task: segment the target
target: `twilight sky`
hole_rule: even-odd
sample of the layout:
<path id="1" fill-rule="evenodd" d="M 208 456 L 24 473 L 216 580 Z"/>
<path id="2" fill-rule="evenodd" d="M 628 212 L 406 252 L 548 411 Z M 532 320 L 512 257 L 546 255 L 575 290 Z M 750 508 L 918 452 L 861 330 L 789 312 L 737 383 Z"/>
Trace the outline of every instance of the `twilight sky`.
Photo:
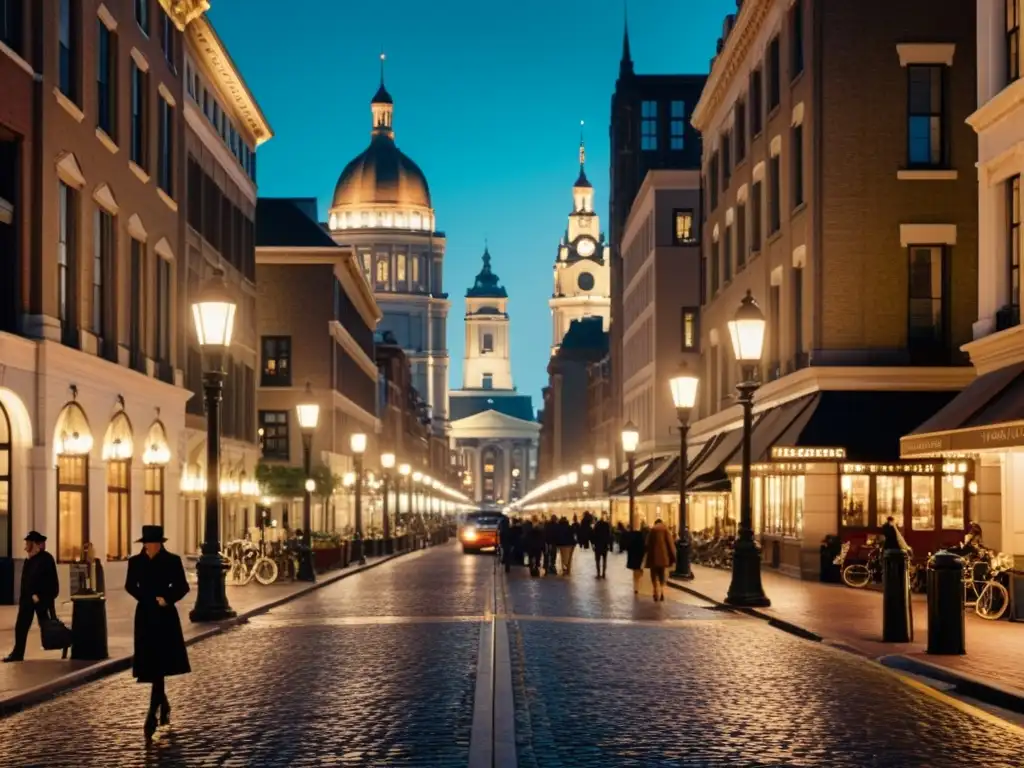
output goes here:
<path id="1" fill-rule="evenodd" d="M 380 48 L 387 53 L 386 84 L 395 101 L 396 142 L 426 173 L 439 229 L 448 235 L 444 279 L 452 303 L 448 326 L 452 388 L 462 387 L 464 294 L 478 271 L 486 236 L 495 270 L 510 294 L 513 381 L 539 408 L 551 340 L 549 300 L 556 249 L 571 209 L 571 187 L 576 178 L 580 119 L 585 121 L 588 177 L 595 186 L 595 205 L 607 233 L 610 100 L 618 70 L 623 26 L 623 0 L 520 0 L 504 6 L 470 0 L 391 0 L 386 3 L 352 3 L 333 0 L 304 0 L 283 6 L 278 0 L 213 0 L 210 16 L 277 135 L 259 150 L 260 195 L 318 197 L 322 219 L 344 165 L 367 146 L 371 124 L 369 102 L 378 85 Z M 633 0 L 628 4 L 633 59 L 639 74 L 706 72 L 725 14 L 736 7 L 734 0 Z"/>

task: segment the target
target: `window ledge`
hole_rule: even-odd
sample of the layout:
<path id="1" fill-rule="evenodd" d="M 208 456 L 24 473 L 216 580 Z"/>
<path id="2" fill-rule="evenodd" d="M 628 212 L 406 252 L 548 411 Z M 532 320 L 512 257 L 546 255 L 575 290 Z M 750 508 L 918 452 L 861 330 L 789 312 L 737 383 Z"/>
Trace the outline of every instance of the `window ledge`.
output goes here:
<path id="1" fill-rule="evenodd" d="M 766 240 L 766 245 L 769 246 L 773 244 L 777 241 L 782 238 L 782 230 L 781 225 L 779 229 L 769 234 Z"/>
<path id="2" fill-rule="evenodd" d="M 97 126 L 95 133 L 98 140 L 113 154 L 118 153 L 119 148 L 115 141 L 101 128 Z"/>
<path id="3" fill-rule="evenodd" d="M 958 180 L 958 171 L 955 169 L 900 169 L 897 173 L 897 180 L 920 181 L 933 181 L 954 180 Z"/>
<path id="4" fill-rule="evenodd" d="M 173 198 L 172 198 L 162 189 L 158 187 L 157 190 L 158 195 L 163 202 L 174 212 L 178 212 L 178 205 Z"/>
<path id="5" fill-rule="evenodd" d="M 805 61 L 802 69 L 791 79 L 790 84 L 791 89 L 796 87 L 800 82 L 803 78 L 806 71 L 806 61 Z"/>
<path id="6" fill-rule="evenodd" d="M 791 217 L 794 217 L 799 214 L 805 211 L 807 207 L 807 200 L 801 202 L 794 207 L 791 212 Z"/>
<path id="7" fill-rule="evenodd" d="M 24 58 L 2 41 L 0 41 L 0 52 L 8 56 L 15 64 L 29 75 L 34 77 L 35 73 L 32 68 Z"/>
<path id="8" fill-rule="evenodd" d="M 148 173 L 133 161 L 129 161 L 129 168 L 136 177 L 144 184 L 148 184 L 151 178 Z"/>
<path id="9" fill-rule="evenodd" d="M 77 122 L 80 123 L 84 120 L 84 114 L 82 110 L 55 85 L 53 92 L 59 105 Z"/>

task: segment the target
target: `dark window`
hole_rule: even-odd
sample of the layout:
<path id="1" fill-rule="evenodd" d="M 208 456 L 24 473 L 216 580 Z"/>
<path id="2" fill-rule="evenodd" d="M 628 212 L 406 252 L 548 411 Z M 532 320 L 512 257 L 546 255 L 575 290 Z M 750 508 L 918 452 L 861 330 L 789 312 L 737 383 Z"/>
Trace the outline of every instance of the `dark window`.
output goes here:
<path id="1" fill-rule="evenodd" d="M 717 152 L 712 154 L 709 162 L 708 175 L 710 206 L 711 210 L 716 209 L 718 204 L 719 190 L 719 157 Z"/>
<path id="2" fill-rule="evenodd" d="M 490 373 L 483 373 L 482 376 L 482 388 L 488 390 L 493 388 L 493 375 Z"/>
<path id="3" fill-rule="evenodd" d="M 135 18 L 142 32 L 148 36 L 149 32 L 149 5 L 152 0 L 135 0 Z"/>
<path id="4" fill-rule="evenodd" d="M 699 344 L 699 308 L 691 307 L 684 307 L 681 311 L 681 347 L 683 351 L 692 351 L 697 349 Z"/>
<path id="5" fill-rule="evenodd" d="M 111 307 L 109 307 L 111 295 L 112 270 L 114 257 L 114 217 L 105 211 L 98 209 L 95 216 L 94 227 L 94 252 L 92 276 L 92 331 L 101 339 L 105 338 L 112 329 L 108 328 Z M 113 343 L 115 334 L 110 333 L 110 339 Z"/>
<path id="6" fill-rule="evenodd" d="M 762 239 L 763 215 L 763 190 L 761 181 L 757 181 L 752 184 L 750 196 L 751 214 L 751 225 L 750 246 L 752 254 L 761 251 Z"/>
<path id="7" fill-rule="evenodd" d="M 793 311 L 794 315 L 793 338 L 794 350 L 797 357 L 797 367 L 803 367 L 799 362 L 803 355 L 803 267 L 793 267 Z"/>
<path id="8" fill-rule="evenodd" d="M 1006 0 L 1006 43 L 1007 65 L 1007 82 L 1013 82 L 1020 78 L 1021 71 L 1020 52 L 1020 20 L 1021 0 Z"/>
<path id="9" fill-rule="evenodd" d="M 804 69 L 804 45 L 802 0 L 795 0 L 790 10 L 790 42 L 791 46 L 790 77 L 794 80 Z"/>
<path id="10" fill-rule="evenodd" d="M 945 249 L 941 246 L 910 246 L 909 251 L 909 297 L 908 340 L 912 362 L 930 362 L 945 348 L 946 326 L 944 294 L 945 282 Z"/>
<path id="11" fill-rule="evenodd" d="M 721 261 L 720 254 L 721 245 L 719 240 L 714 240 L 711 245 L 711 274 L 710 295 L 713 296 L 718 292 L 720 281 L 720 265 Z"/>
<path id="12" fill-rule="evenodd" d="M 767 323 L 767 327 L 769 346 L 769 381 L 778 378 L 778 364 L 780 360 L 780 330 L 781 288 L 777 285 L 771 285 L 769 292 L 769 303 Z"/>
<path id="13" fill-rule="evenodd" d="M 792 127 L 791 134 L 792 170 L 791 183 L 794 208 L 804 204 L 804 173 L 803 150 L 803 136 L 802 123 Z"/>
<path id="14" fill-rule="evenodd" d="M 172 71 L 176 71 L 176 57 L 175 52 L 177 31 L 171 19 L 166 13 L 162 13 L 161 47 L 164 53 L 165 59 Z"/>
<path id="15" fill-rule="evenodd" d="M 23 0 L 0 0 L 0 41 L 20 55 L 24 53 L 22 49 Z"/>
<path id="16" fill-rule="evenodd" d="M 258 411 L 259 431 L 262 438 L 262 456 L 267 459 L 282 460 L 286 461 L 290 459 L 290 453 L 288 427 L 289 411 Z"/>
<path id="17" fill-rule="evenodd" d="M 97 126 L 116 142 L 117 138 L 117 90 L 116 35 L 108 29 L 101 19 L 97 19 L 98 32 L 97 49 Z"/>
<path id="18" fill-rule="evenodd" d="M 907 67 L 909 95 L 908 134 L 908 162 L 911 167 L 938 167 L 943 165 L 945 158 L 945 138 L 943 106 L 944 66 L 939 65 L 912 65 Z"/>
<path id="19" fill-rule="evenodd" d="M 781 175 L 780 158 L 778 154 L 770 158 L 768 170 L 769 176 L 769 193 L 770 197 L 769 202 L 769 213 L 770 217 L 769 226 L 769 233 L 774 234 L 780 229 L 781 223 Z"/>
<path id="20" fill-rule="evenodd" d="M 202 211 L 203 180 L 204 175 L 199 163 L 190 154 L 187 165 L 187 224 L 199 233 L 203 233 Z"/>
<path id="21" fill-rule="evenodd" d="M 685 102 L 679 101 L 672 101 L 670 104 L 670 150 L 680 150 L 684 149 L 685 122 Z"/>
<path id="22" fill-rule="evenodd" d="M 723 255 L 723 284 L 727 284 L 731 281 L 732 277 L 732 225 L 726 225 L 724 232 Z"/>
<path id="23" fill-rule="evenodd" d="M 778 35 L 771 40 L 768 49 L 768 98 L 767 107 L 769 113 L 780 105 L 781 86 L 781 71 L 780 44 Z"/>
<path id="24" fill-rule="evenodd" d="M 168 196 L 173 197 L 174 193 L 173 183 L 174 163 L 174 108 L 165 100 L 160 98 L 159 137 L 158 185 Z"/>
<path id="25" fill-rule="evenodd" d="M 144 170 L 148 169 L 148 73 L 141 70 L 133 60 L 131 64 L 132 91 L 131 138 L 131 161 Z"/>
<path id="26" fill-rule="evenodd" d="M 692 210 L 677 210 L 673 212 L 674 227 L 673 231 L 674 241 L 675 245 L 691 244 L 696 241 L 694 226 L 694 214 Z"/>
<path id="27" fill-rule="evenodd" d="M 482 339 L 481 352 L 494 352 L 494 347 L 493 334 L 489 333 L 484 333 Z"/>
<path id="28" fill-rule="evenodd" d="M 708 259 L 705 251 L 702 248 L 700 267 L 700 298 L 701 306 L 704 306 L 707 302 L 708 292 L 707 288 L 708 272 Z"/>
<path id="29" fill-rule="evenodd" d="M 1008 303 L 1011 307 L 1020 307 L 1020 262 L 1021 240 L 1021 200 L 1020 175 L 1016 175 L 1007 181 L 1007 205 L 1008 239 L 1007 246 L 1010 296 Z"/>
<path id="30" fill-rule="evenodd" d="M 657 150 L 658 144 L 657 117 L 658 119 L 658 103 L 655 101 L 643 101 L 641 104 L 641 149 L 645 151 L 650 151 Z"/>
<path id="31" fill-rule="evenodd" d="M 746 217 L 746 201 L 737 205 L 736 212 L 736 227 L 737 243 L 736 250 L 737 272 L 741 270 L 745 267 L 746 258 L 747 242 L 746 228 L 747 224 Z"/>
<path id="32" fill-rule="evenodd" d="M 156 260 L 156 355 L 158 360 L 165 363 L 170 362 L 171 344 L 171 313 L 172 291 L 171 263 L 166 259 L 161 257 Z"/>
<path id="33" fill-rule="evenodd" d="M 722 134 L 720 138 L 722 163 L 722 186 L 723 190 L 728 188 L 731 175 L 732 166 L 731 157 L 731 133 L 727 132 Z"/>
<path id="34" fill-rule="evenodd" d="M 263 336 L 261 342 L 262 367 L 261 378 L 261 386 L 291 386 L 291 336 Z"/>
<path id="35" fill-rule="evenodd" d="M 129 340 L 132 355 L 138 358 L 142 351 L 143 331 L 142 327 L 143 321 L 142 309 L 144 302 L 145 257 L 146 249 L 145 244 L 131 237 L 130 244 L 130 281 Z"/>
<path id="36" fill-rule="evenodd" d="M 72 101 L 76 101 L 78 97 L 77 88 L 78 67 L 77 62 L 77 10 L 79 6 L 77 0 L 59 0 L 59 90 Z"/>
<path id="37" fill-rule="evenodd" d="M 736 103 L 735 110 L 734 126 L 735 144 L 735 163 L 738 164 L 745 159 L 747 122 L 746 117 L 746 106 L 744 101 L 741 100 Z"/>
<path id="38" fill-rule="evenodd" d="M 752 137 L 760 134 L 763 128 L 763 75 L 762 71 L 759 67 L 752 72 L 750 82 L 750 133 Z"/>
<path id="39" fill-rule="evenodd" d="M 67 339 L 69 334 L 76 329 L 75 315 L 77 294 L 74 276 L 76 271 L 77 197 L 77 192 L 60 180 L 59 185 L 59 216 L 57 257 L 58 315 Z"/>

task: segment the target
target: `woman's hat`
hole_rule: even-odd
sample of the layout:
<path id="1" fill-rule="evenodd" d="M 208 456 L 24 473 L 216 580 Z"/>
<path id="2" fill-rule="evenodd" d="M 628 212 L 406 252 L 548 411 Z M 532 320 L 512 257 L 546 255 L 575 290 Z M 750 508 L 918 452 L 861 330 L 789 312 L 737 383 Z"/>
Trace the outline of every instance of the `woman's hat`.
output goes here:
<path id="1" fill-rule="evenodd" d="M 144 525 L 142 528 L 142 536 L 136 543 L 165 543 L 166 539 L 163 534 L 163 527 L 159 525 Z"/>
<path id="2" fill-rule="evenodd" d="M 36 543 L 46 543 L 47 537 L 36 531 L 32 530 L 25 536 L 25 541 Z"/>

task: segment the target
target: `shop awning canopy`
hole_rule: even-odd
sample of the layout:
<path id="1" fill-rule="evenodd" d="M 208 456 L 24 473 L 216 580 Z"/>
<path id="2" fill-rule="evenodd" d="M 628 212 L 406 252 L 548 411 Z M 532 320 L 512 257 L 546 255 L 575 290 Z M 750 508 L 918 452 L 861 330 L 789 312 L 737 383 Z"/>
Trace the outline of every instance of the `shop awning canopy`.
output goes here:
<path id="1" fill-rule="evenodd" d="M 656 466 L 660 466 L 661 458 L 649 458 L 641 461 L 637 461 L 634 471 L 634 477 L 635 487 L 639 488 Z M 609 484 L 608 496 L 621 496 L 628 495 L 628 481 L 629 476 L 627 471 L 618 476 Z"/>
<path id="2" fill-rule="evenodd" d="M 977 378 L 946 405 L 900 440 L 901 458 L 914 458 L 940 455 L 944 453 L 959 453 L 1024 445 L 1024 363 L 1018 363 L 987 373 Z"/>

